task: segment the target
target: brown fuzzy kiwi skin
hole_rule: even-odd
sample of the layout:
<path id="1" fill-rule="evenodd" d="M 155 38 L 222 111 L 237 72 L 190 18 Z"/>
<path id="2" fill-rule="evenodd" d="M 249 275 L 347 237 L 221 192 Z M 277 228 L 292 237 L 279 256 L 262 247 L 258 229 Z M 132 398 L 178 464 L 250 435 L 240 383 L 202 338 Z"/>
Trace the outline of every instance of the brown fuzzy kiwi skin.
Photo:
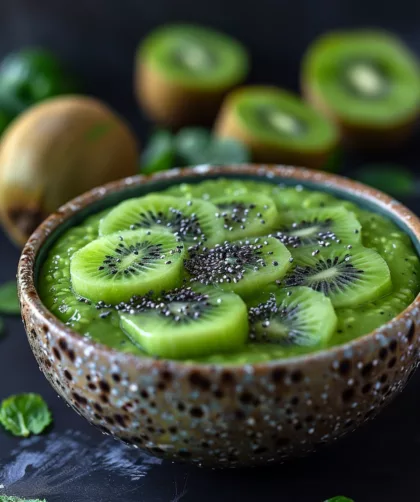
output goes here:
<path id="1" fill-rule="evenodd" d="M 261 142 L 239 124 L 233 111 L 236 94 L 242 90 L 238 88 L 235 92 L 228 95 L 223 103 L 215 123 L 214 132 L 217 137 L 224 138 L 234 138 L 246 144 L 250 150 L 253 162 L 280 164 L 286 164 L 305 167 L 315 169 L 322 169 L 326 164 L 336 148 L 337 144 L 333 144 L 327 149 L 316 150 L 308 151 L 284 149 L 277 145 L 269 145 Z"/>
<path id="2" fill-rule="evenodd" d="M 233 87 L 208 89 L 201 89 L 184 85 L 167 78 L 150 64 L 138 56 L 136 60 L 135 83 L 134 81 L 135 92 L 138 102 L 149 118 L 159 125 L 175 129 L 188 125 L 211 125 L 225 96 Z"/>
<path id="3" fill-rule="evenodd" d="M 135 137 L 123 120 L 101 102 L 93 98 L 81 96 L 66 96 L 47 100 L 31 108 L 16 118 L 3 135 L 0 153 L 0 221 L 11 238 L 18 245 L 23 245 L 34 230 L 47 216 L 69 200 L 82 193 L 99 185 L 135 174 L 137 170 L 138 158 L 138 149 Z"/>
<path id="4" fill-rule="evenodd" d="M 403 121 L 391 123 L 376 126 L 362 123 L 352 123 L 337 115 L 331 108 L 323 96 L 313 90 L 312 86 L 303 80 L 301 85 L 303 94 L 306 100 L 315 108 L 322 113 L 337 125 L 341 135 L 342 143 L 350 147 L 365 150 L 391 149 L 399 147 L 411 137 L 419 119 L 420 110 L 416 109 L 409 117 L 405 117 Z"/>

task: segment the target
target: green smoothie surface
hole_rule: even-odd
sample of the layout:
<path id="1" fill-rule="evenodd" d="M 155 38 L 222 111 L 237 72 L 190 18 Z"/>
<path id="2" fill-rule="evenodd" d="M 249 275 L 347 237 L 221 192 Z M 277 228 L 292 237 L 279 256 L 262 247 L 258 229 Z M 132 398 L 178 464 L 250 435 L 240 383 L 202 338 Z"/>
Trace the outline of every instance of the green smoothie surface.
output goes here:
<path id="1" fill-rule="evenodd" d="M 328 298 L 326 307 L 335 312 L 336 319 L 331 336 L 325 337 L 319 336 L 316 343 L 299 343 L 299 336 L 290 337 L 287 329 L 293 330 L 293 313 L 291 307 L 281 312 L 287 321 L 274 338 L 269 330 L 261 336 L 252 336 L 251 329 L 246 340 L 234 349 L 225 348 L 219 353 L 216 347 L 208 354 L 175 358 L 183 360 L 210 363 L 246 364 L 285 358 L 316 351 L 342 344 L 368 333 L 391 320 L 408 306 L 415 298 L 420 289 L 420 261 L 409 237 L 390 220 L 326 193 L 264 182 L 219 179 L 205 181 L 198 184 L 182 184 L 154 194 L 160 197 L 169 195 L 178 199 L 181 207 L 193 198 L 210 202 L 217 201 L 226 227 L 226 219 L 222 210 L 229 207 L 229 200 L 235 201 L 239 212 L 235 212 L 232 225 L 236 230 L 229 229 L 235 240 L 246 240 L 244 232 L 253 230 L 252 240 L 271 236 L 268 254 L 272 253 L 268 264 L 280 278 L 258 287 L 250 287 L 235 290 L 246 304 L 251 321 L 257 306 L 267 301 L 271 293 L 277 294 L 282 288 L 293 292 L 294 287 L 301 285 L 325 295 L 334 294 L 333 308 Z M 141 357 L 154 357 L 135 339 L 127 334 L 120 310 L 109 302 L 103 302 L 76 294 L 71 274 L 71 262 L 75 253 L 99 238 L 99 226 L 105 229 L 104 220 L 113 208 L 87 218 L 83 223 L 66 231 L 52 246 L 39 274 L 38 287 L 42 301 L 53 314 L 69 327 L 90 339 L 122 352 L 131 353 Z M 381 277 L 377 277 L 378 287 L 374 299 L 365 299 L 362 291 L 360 304 L 346 305 L 346 291 L 347 283 L 370 275 L 363 271 L 363 264 L 357 267 L 346 265 L 346 256 L 359 248 L 384 259 L 392 281 L 388 283 Z M 327 254 L 330 258 L 335 249 L 343 265 L 346 274 L 339 284 L 314 282 L 309 287 L 302 278 L 310 263 Z M 259 215 L 259 223 L 240 225 L 245 201 L 261 200 L 267 215 L 266 221 Z M 191 258 L 191 252 L 185 242 L 183 285 L 195 288 L 190 278 L 200 267 L 200 248 L 194 250 L 198 265 Z M 321 210 L 327 210 L 325 220 L 330 226 L 337 213 L 334 230 L 319 222 L 318 242 L 309 244 L 314 223 L 312 215 Z M 211 246 L 225 241 L 215 218 Z M 100 269 L 113 273 L 114 263 L 110 257 Z M 118 223 L 108 217 L 108 227 L 118 232 Z M 292 229 L 287 235 L 277 230 L 287 228 Z M 125 309 L 125 319 L 131 320 L 129 309 Z M 276 272 L 281 266 L 289 272 Z M 169 285 L 169 272 L 163 276 Z M 238 280 L 239 286 L 244 283 L 241 275 Z M 132 224 L 128 231 L 137 230 Z M 279 249 L 276 243 L 282 243 Z"/>

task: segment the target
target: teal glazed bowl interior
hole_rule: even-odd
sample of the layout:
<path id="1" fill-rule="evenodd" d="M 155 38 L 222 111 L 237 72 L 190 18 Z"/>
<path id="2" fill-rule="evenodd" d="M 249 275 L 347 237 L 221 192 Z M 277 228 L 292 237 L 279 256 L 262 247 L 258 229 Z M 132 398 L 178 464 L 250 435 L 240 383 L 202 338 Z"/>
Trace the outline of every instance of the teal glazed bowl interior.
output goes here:
<path id="1" fill-rule="evenodd" d="M 399 203 L 382 193 L 363 185 L 335 175 L 292 167 L 244 165 L 223 167 L 200 166 L 181 170 L 173 170 L 148 177 L 137 176 L 97 188 L 71 201 L 51 216 L 35 231 L 23 251 L 18 270 L 19 292 L 23 318 L 29 341 L 40 368 L 55 389 L 75 411 L 104 432 L 160 457 L 191 462 L 201 465 L 228 467 L 263 464 L 314 451 L 317 445 L 330 442 L 346 434 L 373 417 L 402 390 L 417 366 L 419 350 L 419 297 L 398 316 L 375 331 L 343 345 L 297 357 L 248 365 L 202 364 L 141 358 L 97 344 L 73 331 L 52 315 L 41 302 L 37 292 L 38 272 L 52 243 L 69 228 L 80 223 L 88 216 L 130 197 L 139 196 L 183 182 L 196 183 L 212 178 L 223 177 L 296 185 L 327 192 L 390 218 L 411 237 L 416 250 L 420 252 L 420 223 L 416 216 Z"/>

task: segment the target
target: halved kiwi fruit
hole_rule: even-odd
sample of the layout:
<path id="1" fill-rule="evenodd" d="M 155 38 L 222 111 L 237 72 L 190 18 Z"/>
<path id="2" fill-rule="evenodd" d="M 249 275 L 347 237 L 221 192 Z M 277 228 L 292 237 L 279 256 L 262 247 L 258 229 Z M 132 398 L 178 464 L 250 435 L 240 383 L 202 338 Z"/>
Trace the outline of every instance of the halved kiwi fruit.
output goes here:
<path id="1" fill-rule="evenodd" d="M 270 162 L 304 166 L 314 168 L 322 168 L 327 165 L 328 159 L 334 153 L 338 143 L 338 133 L 334 125 L 317 111 L 301 100 L 298 96 L 279 88 L 260 86 L 249 86 L 234 91 L 227 96 L 222 106 L 215 125 L 215 134 L 220 137 L 233 137 L 245 143 L 251 149 L 253 160 L 257 162 Z"/>
<path id="2" fill-rule="evenodd" d="M 182 288 L 167 292 L 156 298 L 150 296 L 134 299 L 125 305 L 120 306 L 121 325 L 132 341 L 150 355 L 171 358 L 183 358 L 194 357 L 239 350 L 244 346 L 248 336 L 248 322 L 246 305 L 240 297 L 234 294 L 217 291 L 207 292 L 195 291 L 190 288 Z"/>
<path id="3" fill-rule="evenodd" d="M 214 118 L 226 92 L 244 80 L 248 72 L 248 57 L 244 48 L 234 39 L 211 29 L 193 25 L 177 24 L 160 27 L 153 31 L 141 44 L 138 51 L 136 63 L 136 78 L 135 89 L 139 102 L 151 119 L 160 124 L 177 127 L 185 125 L 210 123 Z"/>
<path id="4" fill-rule="evenodd" d="M 387 263 L 376 251 L 360 246 L 349 246 L 343 249 L 335 247 L 309 252 L 304 248 L 294 251 L 293 268 L 279 284 L 284 287 L 299 286 L 306 286 L 322 293 L 330 299 L 335 307 L 355 307 L 365 302 L 374 300 L 388 293 L 392 286 L 390 273 Z"/>
<path id="5" fill-rule="evenodd" d="M 209 249 L 201 249 L 190 254 L 190 258 L 185 261 L 185 268 L 189 274 L 191 283 L 200 283 L 204 285 L 212 285 L 224 290 L 234 292 L 243 296 L 251 295 L 268 284 L 283 277 L 291 265 L 291 255 L 285 246 L 273 237 L 257 237 L 235 242 L 226 242 Z"/>
<path id="6" fill-rule="evenodd" d="M 321 37 L 312 44 L 303 60 L 301 80 L 304 94 L 311 103 L 335 121 L 341 129 L 344 138 L 359 146 L 377 146 L 381 148 L 391 146 L 402 141 L 411 131 L 420 111 L 420 67 L 415 55 L 396 37 L 383 31 L 367 30 L 355 30 L 330 33 Z"/>
<path id="7" fill-rule="evenodd" d="M 101 222 L 99 229 L 101 236 L 124 230 L 134 230 L 142 228 L 162 228 L 168 230 L 188 245 L 204 243 L 209 246 L 213 245 L 224 240 L 224 231 L 222 219 L 215 217 L 219 210 L 209 202 L 197 199 L 184 199 L 156 194 L 152 194 L 145 197 L 130 199 L 121 203 L 111 210 Z"/>
<path id="8" fill-rule="evenodd" d="M 266 343 L 273 343 L 288 346 L 314 346 L 326 343 L 335 331 L 337 323 L 337 318 L 331 301 L 326 296 L 307 287 L 297 287 L 288 289 L 282 289 L 269 297 L 267 301 L 261 303 L 249 309 L 250 335 L 251 340 Z"/>
<path id="9" fill-rule="evenodd" d="M 75 253 L 71 259 L 70 269 L 72 286 L 76 294 L 95 302 L 102 302 L 114 304 L 127 300 L 135 295 L 143 295 L 152 290 L 160 291 L 178 286 L 181 280 L 184 251 L 184 247 L 174 235 L 166 231 L 140 229 L 136 231 L 130 231 L 108 235 L 93 241 Z"/>
<path id="10" fill-rule="evenodd" d="M 296 248 L 308 246 L 317 246 L 323 248 L 338 244 L 361 244 L 361 225 L 353 213 L 341 207 L 340 206 L 288 212 L 283 215 L 281 224 L 271 235 L 278 239 L 289 248 Z"/>
<path id="11" fill-rule="evenodd" d="M 228 195 L 212 198 L 212 201 L 218 209 L 217 217 L 223 221 L 225 232 L 225 236 L 227 240 L 234 240 L 267 234 L 276 224 L 279 216 L 274 201 L 263 194 L 251 193 L 240 195 Z"/>

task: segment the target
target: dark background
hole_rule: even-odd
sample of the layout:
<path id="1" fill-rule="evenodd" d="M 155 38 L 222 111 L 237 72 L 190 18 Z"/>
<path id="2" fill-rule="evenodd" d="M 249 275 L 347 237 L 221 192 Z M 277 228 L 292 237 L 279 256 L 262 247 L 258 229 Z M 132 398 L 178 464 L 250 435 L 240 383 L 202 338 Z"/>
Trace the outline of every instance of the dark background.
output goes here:
<path id="1" fill-rule="evenodd" d="M 345 27 L 376 26 L 396 31 L 420 56 L 420 6 L 418 1 L 385 2 L 381 0 L 308 0 L 304 1 L 260 0 L 253 2 L 221 0 L 206 1 L 178 0 L 78 0 L 0 0 L 0 57 L 13 50 L 32 45 L 42 46 L 53 50 L 82 78 L 86 92 L 101 97 L 130 121 L 144 144 L 149 126 L 139 112 L 132 94 L 132 73 L 135 50 L 138 41 L 154 26 L 166 21 L 193 21 L 218 28 L 239 38 L 250 50 L 253 66 L 250 78 L 253 82 L 272 83 L 298 90 L 299 63 L 304 50 L 314 37 L 329 29 Z M 25 476 L 18 482 L 5 488 L 7 494 L 47 497 L 48 502 L 110 502 L 117 499 L 129 502 L 218 502 L 243 501 L 318 502 L 340 493 L 354 498 L 356 502 L 378 502 L 419 500 L 418 475 L 420 471 L 420 408 L 418 404 L 419 374 L 404 392 L 379 418 L 349 437 L 309 458 L 288 464 L 244 472 L 207 471 L 168 463 L 154 467 L 134 486 L 132 494 L 115 498 L 111 491 L 127 485 L 127 480 L 104 471 L 89 474 L 89 483 L 96 487 L 95 497 L 83 495 L 68 483 L 63 488 L 24 483 Z M 85 431 L 89 436 L 91 448 L 103 437 L 58 400 L 38 369 L 27 344 L 21 321 L 9 319 L 6 338 L 0 341 L 0 399 L 16 392 L 39 391 L 49 402 L 55 418 L 54 431 L 60 434 L 69 429 Z M 419 133 L 402 149 L 391 154 L 383 152 L 369 157 L 348 153 L 345 160 L 347 174 L 364 161 L 379 160 L 398 161 L 416 171 L 420 156 Z M 0 282 L 14 278 L 19 253 L 0 231 Z M 6 468 L 15 457 L 13 450 L 19 446 L 19 440 L 0 432 L 0 487 Z M 414 197 L 404 202 L 420 213 L 420 204 Z"/>

